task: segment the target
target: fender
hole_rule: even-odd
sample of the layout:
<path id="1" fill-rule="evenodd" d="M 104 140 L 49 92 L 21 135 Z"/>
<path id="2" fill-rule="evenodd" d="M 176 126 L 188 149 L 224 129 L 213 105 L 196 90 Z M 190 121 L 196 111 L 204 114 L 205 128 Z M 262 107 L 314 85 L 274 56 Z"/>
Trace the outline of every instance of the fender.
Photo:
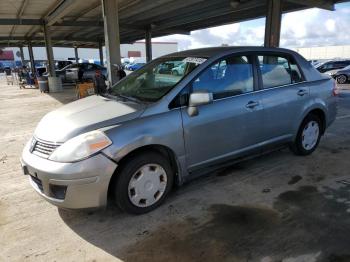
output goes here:
<path id="1" fill-rule="evenodd" d="M 187 176 L 186 159 L 185 149 L 183 137 L 182 121 L 180 111 L 178 110 L 171 110 L 164 113 L 145 116 L 133 121 L 129 121 L 120 125 L 111 127 L 112 128 L 103 130 L 112 141 L 112 145 L 103 150 L 102 152 L 117 163 L 126 156 L 138 149 L 149 146 L 161 146 L 167 148 L 171 153 L 172 151 L 177 164 L 180 180 L 181 182 L 183 177 Z"/>
<path id="2" fill-rule="evenodd" d="M 318 98 L 313 98 L 315 99 L 310 99 L 305 105 L 301 115 L 299 119 L 295 124 L 293 130 L 294 130 L 293 134 L 294 132 L 293 140 L 294 140 L 298 132 L 300 126 L 302 122 L 309 113 L 314 110 L 322 110 L 325 116 L 325 127 L 327 127 L 328 119 L 327 120 L 328 112 L 327 106 L 326 104 L 323 100 Z"/>

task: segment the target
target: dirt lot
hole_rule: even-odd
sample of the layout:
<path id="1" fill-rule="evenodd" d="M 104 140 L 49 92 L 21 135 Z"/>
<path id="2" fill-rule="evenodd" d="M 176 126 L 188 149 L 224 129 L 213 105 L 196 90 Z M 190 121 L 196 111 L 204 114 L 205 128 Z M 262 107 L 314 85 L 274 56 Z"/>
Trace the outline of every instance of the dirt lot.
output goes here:
<path id="1" fill-rule="evenodd" d="M 74 99 L 74 90 L 67 90 L 61 94 L 51 96 L 32 89 L 21 90 L 17 87 L 4 85 L 3 78 L 0 83 L 0 179 L 0 261 L 195 261 L 329 261 L 333 262 L 350 261 L 350 160 L 350 90 L 341 92 L 338 118 L 323 138 L 319 148 L 313 155 L 306 157 L 296 157 L 285 149 L 228 168 L 198 179 L 176 190 L 164 205 L 153 212 L 140 216 L 133 216 L 119 212 L 115 207 L 109 206 L 106 210 L 88 211 L 74 211 L 60 210 L 41 199 L 29 185 L 28 177 L 22 175 L 19 159 L 24 144 L 30 137 L 38 121 L 47 112 Z"/>

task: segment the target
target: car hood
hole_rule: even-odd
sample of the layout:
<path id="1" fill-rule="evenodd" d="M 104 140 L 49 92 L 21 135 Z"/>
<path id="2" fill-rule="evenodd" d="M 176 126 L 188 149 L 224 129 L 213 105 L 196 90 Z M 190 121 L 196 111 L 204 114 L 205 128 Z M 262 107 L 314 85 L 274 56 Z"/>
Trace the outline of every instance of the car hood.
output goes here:
<path id="1" fill-rule="evenodd" d="M 116 100 L 94 95 L 68 104 L 45 115 L 39 123 L 34 133 L 34 137 L 45 141 L 62 143 L 73 137 L 83 133 L 101 128 L 118 124 L 122 122 L 134 119 L 140 116 L 147 106 L 141 104 L 118 101 Z"/>

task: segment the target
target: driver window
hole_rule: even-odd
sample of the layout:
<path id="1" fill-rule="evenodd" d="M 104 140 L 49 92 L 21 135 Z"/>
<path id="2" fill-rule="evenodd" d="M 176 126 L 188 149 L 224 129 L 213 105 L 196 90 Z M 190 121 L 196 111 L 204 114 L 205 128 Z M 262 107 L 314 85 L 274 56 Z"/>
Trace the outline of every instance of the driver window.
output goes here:
<path id="1" fill-rule="evenodd" d="M 232 56 L 221 60 L 217 63 L 209 67 L 205 70 L 196 78 L 192 84 L 193 91 L 207 91 L 213 93 L 213 98 L 218 99 L 242 94 L 254 91 L 253 71 L 253 67 L 249 57 L 245 56 Z"/>

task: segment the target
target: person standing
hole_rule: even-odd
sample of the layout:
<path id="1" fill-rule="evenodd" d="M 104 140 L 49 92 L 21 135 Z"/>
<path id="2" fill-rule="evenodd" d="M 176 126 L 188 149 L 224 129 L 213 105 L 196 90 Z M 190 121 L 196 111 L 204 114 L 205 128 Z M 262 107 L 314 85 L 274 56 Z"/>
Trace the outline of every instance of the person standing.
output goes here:
<path id="1" fill-rule="evenodd" d="M 94 83 L 95 89 L 95 93 L 99 95 L 105 93 L 106 93 L 107 87 L 105 82 L 106 80 L 105 76 L 102 74 L 100 70 L 96 70 L 95 72 Z"/>

